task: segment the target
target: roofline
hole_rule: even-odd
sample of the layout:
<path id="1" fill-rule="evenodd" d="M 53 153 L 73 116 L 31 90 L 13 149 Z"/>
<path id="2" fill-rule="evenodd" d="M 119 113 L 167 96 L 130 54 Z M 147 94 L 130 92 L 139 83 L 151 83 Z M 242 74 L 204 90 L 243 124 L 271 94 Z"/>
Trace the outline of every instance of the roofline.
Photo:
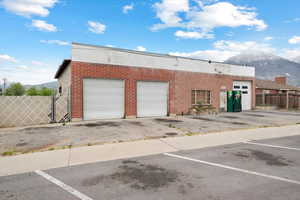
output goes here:
<path id="1" fill-rule="evenodd" d="M 179 59 L 177 58 L 184 59 L 193 60 L 198 61 L 215 63 L 220 64 L 227 65 L 231 65 L 243 67 L 253 67 L 254 69 L 254 66 L 250 66 L 233 64 L 227 64 L 227 63 L 210 60 L 201 59 L 193 58 L 188 57 L 178 56 L 167 54 L 160 53 L 148 52 L 139 51 L 127 49 L 122 48 L 110 47 L 100 45 L 96 45 L 86 44 L 82 43 L 72 42 L 72 45 L 79 45 L 100 48 L 108 49 L 113 50 L 130 53 L 144 55 L 149 55 L 159 57 L 165 57 L 174 58 Z"/>
<path id="2" fill-rule="evenodd" d="M 56 73 L 54 78 L 57 79 L 60 77 L 60 76 L 64 71 L 69 64 L 70 64 L 71 60 L 72 59 L 64 59 L 64 60 L 60 66 L 59 67 Z"/>
<path id="3" fill-rule="evenodd" d="M 256 83 L 256 85 L 259 80 L 260 81 L 266 81 L 275 83 L 277 85 L 284 86 L 280 89 L 273 89 L 274 90 L 278 90 L 293 91 L 300 91 L 300 87 L 292 85 L 286 84 L 282 84 L 275 82 L 277 81 L 270 80 L 266 80 L 258 78 L 256 78 Z M 258 87 L 257 84 L 256 86 L 256 88 L 261 89 L 271 89 L 271 88 Z"/>
<path id="4" fill-rule="evenodd" d="M 299 90 L 287 89 L 281 89 L 275 88 L 277 89 L 272 88 L 260 87 L 256 87 L 256 89 L 270 90 L 274 90 L 283 91 L 297 91 Z"/>
<path id="5" fill-rule="evenodd" d="M 259 89 L 272 90 L 287 91 L 300 91 L 300 87 L 299 89 L 295 89 L 283 88 L 272 88 L 262 87 L 256 86 L 256 89 Z"/>

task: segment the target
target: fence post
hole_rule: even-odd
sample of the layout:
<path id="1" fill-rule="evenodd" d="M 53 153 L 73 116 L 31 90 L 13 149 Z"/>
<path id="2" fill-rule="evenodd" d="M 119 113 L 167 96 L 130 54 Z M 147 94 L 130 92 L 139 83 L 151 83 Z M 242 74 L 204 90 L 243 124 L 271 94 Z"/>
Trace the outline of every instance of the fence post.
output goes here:
<path id="1" fill-rule="evenodd" d="M 286 94 L 286 108 L 288 111 L 289 107 L 289 91 L 287 89 Z"/>
<path id="2" fill-rule="evenodd" d="M 55 120 L 56 116 L 56 99 L 55 95 L 50 96 L 52 97 L 51 100 L 52 98 L 51 103 L 51 119 L 50 123 L 56 123 L 56 118 Z"/>

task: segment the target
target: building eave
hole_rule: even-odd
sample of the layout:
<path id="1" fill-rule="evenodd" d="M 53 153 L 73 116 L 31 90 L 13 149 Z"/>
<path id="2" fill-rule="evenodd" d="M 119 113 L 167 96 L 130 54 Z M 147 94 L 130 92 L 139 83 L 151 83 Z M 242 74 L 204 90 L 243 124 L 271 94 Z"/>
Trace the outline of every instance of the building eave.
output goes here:
<path id="1" fill-rule="evenodd" d="M 65 59 L 59 67 L 55 75 L 55 79 L 58 79 L 60 76 L 65 70 L 70 63 L 72 61 L 69 59 Z"/>

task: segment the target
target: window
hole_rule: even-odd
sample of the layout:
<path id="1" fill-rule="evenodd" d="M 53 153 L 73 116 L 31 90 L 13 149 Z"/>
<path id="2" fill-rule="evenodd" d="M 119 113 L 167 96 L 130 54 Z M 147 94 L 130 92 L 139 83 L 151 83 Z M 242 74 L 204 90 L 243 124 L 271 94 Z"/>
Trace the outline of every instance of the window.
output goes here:
<path id="1" fill-rule="evenodd" d="M 60 86 L 59 89 L 59 94 L 62 95 L 62 86 Z"/>
<path id="2" fill-rule="evenodd" d="M 235 84 L 234 89 L 240 89 L 240 86 L 236 85 Z"/>
<path id="3" fill-rule="evenodd" d="M 210 91 L 204 90 L 192 90 L 192 95 L 191 97 L 192 101 L 192 105 L 196 105 L 200 102 L 207 105 L 211 104 L 211 95 Z"/>
<path id="4" fill-rule="evenodd" d="M 242 94 L 248 94 L 248 91 L 243 91 Z"/>
<path id="5" fill-rule="evenodd" d="M 242 86 L 242 89 L 248 89 L 248 86 Z"/>

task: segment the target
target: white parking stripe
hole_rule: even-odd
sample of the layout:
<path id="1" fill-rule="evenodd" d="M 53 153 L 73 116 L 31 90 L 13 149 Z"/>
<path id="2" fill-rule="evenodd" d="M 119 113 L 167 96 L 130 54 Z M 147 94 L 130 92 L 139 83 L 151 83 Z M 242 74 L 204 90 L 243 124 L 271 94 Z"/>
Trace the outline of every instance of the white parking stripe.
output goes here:
<path id="1" fill-rule="evenodd" d="M 221 164 L 210 162 L 205 161 L 191 158 L 174 154 L 168 153 L 164 153 L 164 155 L 176 158 L 187 160 L 195 162 L 200 163 L 207 165 L 218 167 L 231 170 L 240 172 L 253 175 L 264 177 L 271 179 L 277 180 L 281 181 L 295 184 L 300 185 L 300 181 L 293 180 L 276 176 L 269 175 L 253 171 L 251 171 L 234 167 L 229 166 Z"/>
<path id="2" fill-rule="evenodd" d="M 59 180 L 42 171 L 38 170 L 34 172 L 43 177 L 49 181 L 53 183 L 66 191 L 70 193 L 76 197 L 81 200 L 93 200 L 93 199 L 87 196 L 76 190 L 70 186 L 69 186 L 65 184 Z"/>
<path id="3" fill-rule="evenodd" d="M 300 151 L 300 148 L 289 147 L 274 145 L 266 144 L 262 143 L 250 142 L 244 142 L 242 143 L 249 144 L 263 146 L 267 147 L 278 148 L 292 150 Z"/>

